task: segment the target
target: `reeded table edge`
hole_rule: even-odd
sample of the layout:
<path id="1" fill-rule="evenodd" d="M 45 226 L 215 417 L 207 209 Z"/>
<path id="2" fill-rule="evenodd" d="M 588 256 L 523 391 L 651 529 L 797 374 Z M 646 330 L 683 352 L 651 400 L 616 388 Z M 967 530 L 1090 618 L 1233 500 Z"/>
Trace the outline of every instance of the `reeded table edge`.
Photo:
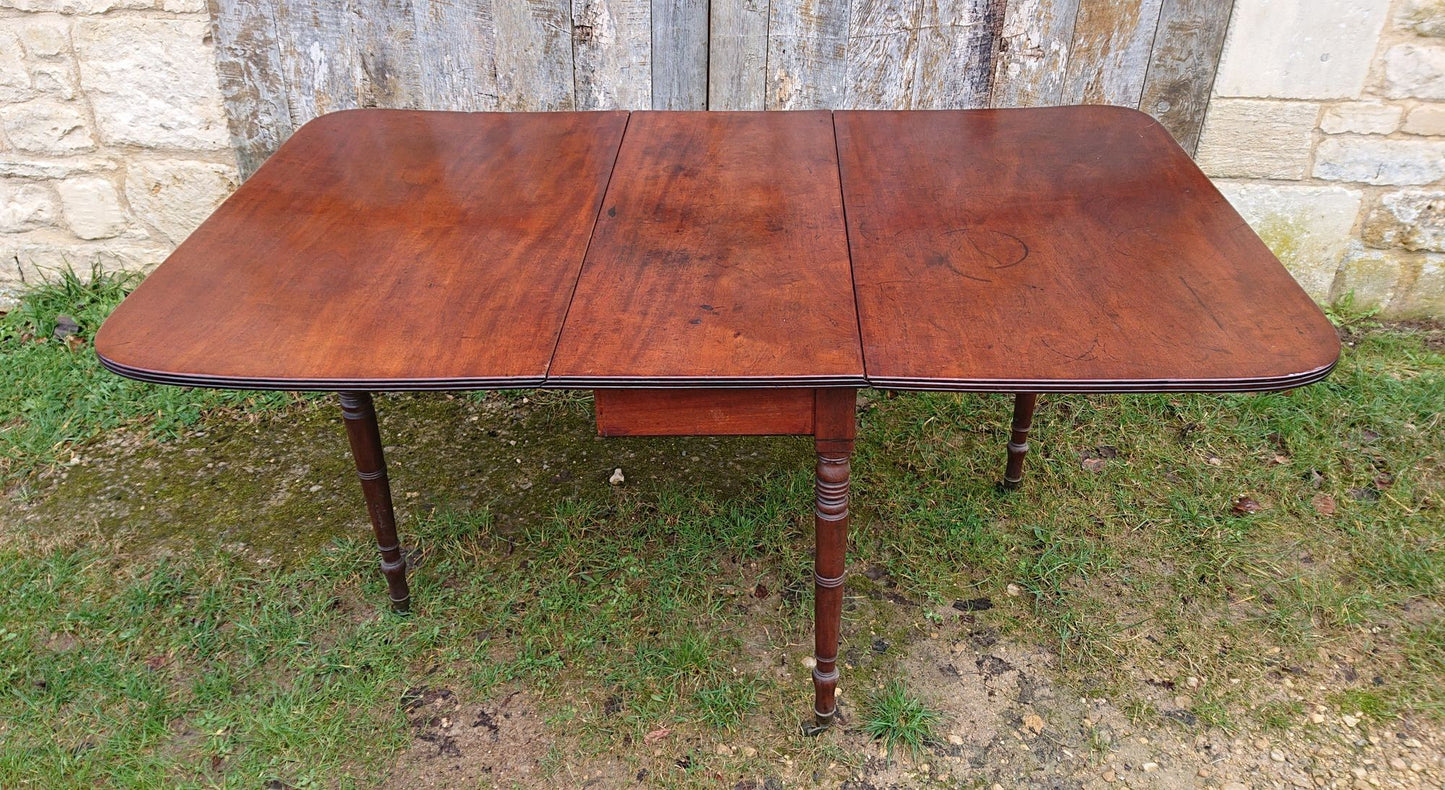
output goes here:
<path id="1" fill-rule="evenodd" d="M 1293 389 L 1315 383 L 1327 377 L 1338 364 L 1338 357 L 1325 366 L 1300 373 L 1282 376 L 1257 378 L 1188 379 L 1068 380 L 942 379 L 897 378 L 869 376 L 869 385 L 877 389 L 912 391 L 937 391 L 1007 393 L 1156 393 L 1179 392 L 1226 393 L 1270 392 Z"/>
<path id="2" fill-rule="evenodd" d="M 157 384 L 203 388 L 243 390 L 340 392 L 346 391 L 391 392 L 463 390 L 498 390 L 542 387 L 545 381 L 544 377 L 452 378 L 440 379 L 295 379 L 249 378 L 165 373 L 136 368 L 117 363 L 97 353 L 102 365 L 112 372 L 127 378 Z"/>
<path id="3" fill-rule="evenodd" d="M 1338 358 L 1321 368 L 1285 376 L 1241 379 L 1081 380 L 928 379 L 877 377 L 796 377 L 765 379 L 642 378 L 522 377 L 422 379 L 356 379 L 334 380 L 246 378 L 164 373 L 125 366 L 96 354 L 104 367 L 123 377 L 155 384 L 221 389 L 291 391 L 356 391 L 387 392 L 540 388 L 575 389 L 717 389 L 776 388 L 873 388 L 882 390 L 1001 393 L 1036 392 L 1073 393 L 1266 392 L 1292 389 L 1318 382 L 1328 376 L 1338 364 Z"/>
<path id="4" fill-rule="evenodd" d="M 638 389 L 667 388 L 686 389 L 801 388 L 861 388 L 869 386 L 865 377 L 793 377 L 768 379 L 758 378 L 649 378 L 603 377 L 593 378 L 529 376 L 519 377 L 421 379 L 309 379 L 249 378 L 160 372 L 124 365 L 97 353 L 97 357 L 105 368 L 126 378 L 157 384 L 218 389 L 333 392 L 346 391 L 388 392 L 541 388 L 574 389 Z"/>

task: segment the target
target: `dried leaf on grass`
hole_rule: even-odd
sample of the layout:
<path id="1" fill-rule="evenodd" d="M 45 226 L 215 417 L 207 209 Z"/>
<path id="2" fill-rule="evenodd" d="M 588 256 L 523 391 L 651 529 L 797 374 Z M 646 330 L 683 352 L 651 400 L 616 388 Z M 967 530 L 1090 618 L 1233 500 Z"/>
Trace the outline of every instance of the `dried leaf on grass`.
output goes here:
<path id="1" fill-rule="evenodd" d="M 1234 514 L 1240 516 L 1259 512 L 1264 508 L 1258 501 L 1251 497 L 1245 496 L 1240 496 L 1235 501 L 1231 509 Z"/>

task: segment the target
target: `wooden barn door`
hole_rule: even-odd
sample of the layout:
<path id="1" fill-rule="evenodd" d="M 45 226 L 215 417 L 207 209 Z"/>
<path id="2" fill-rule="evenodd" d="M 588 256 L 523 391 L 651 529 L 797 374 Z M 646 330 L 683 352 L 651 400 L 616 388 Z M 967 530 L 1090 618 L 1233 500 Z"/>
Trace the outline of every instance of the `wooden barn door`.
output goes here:
<path id="1" fill-rule="evenodd" d="M 1234 0 L 560 0 L 210 0 L 220 77 L 234 145 L 247 175 L 299 125 L 324 112 L 358 106 L 467 110 L 675 109 L 964 108 L 1100 103 L 1136 107 L 1157 117 L 1190 152 L 1196 144 Z"/>

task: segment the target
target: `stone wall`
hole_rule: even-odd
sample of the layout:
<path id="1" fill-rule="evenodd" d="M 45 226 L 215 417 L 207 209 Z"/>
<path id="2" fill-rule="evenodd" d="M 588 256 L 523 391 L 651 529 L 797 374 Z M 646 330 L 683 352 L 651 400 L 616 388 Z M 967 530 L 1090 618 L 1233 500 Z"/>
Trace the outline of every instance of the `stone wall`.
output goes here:
<path id="1" fill-rule="evenodd" d="M 234 189 L 238 178 L 221 103 L 205 0 L 0 0 L 0 299 L 69 266 L 84 274 L 95 263 L 110 269 L 146 270 L 155 265 Z"/>
<path id="2" fill-rule="evenodd" d="M 1197 159 L 1313 297 L 1325 304 L 1352 297 L 1357 308 L 1380 309 L 1386 316 L 1445 316 L 1445 0 L 1236 0 Z"/>

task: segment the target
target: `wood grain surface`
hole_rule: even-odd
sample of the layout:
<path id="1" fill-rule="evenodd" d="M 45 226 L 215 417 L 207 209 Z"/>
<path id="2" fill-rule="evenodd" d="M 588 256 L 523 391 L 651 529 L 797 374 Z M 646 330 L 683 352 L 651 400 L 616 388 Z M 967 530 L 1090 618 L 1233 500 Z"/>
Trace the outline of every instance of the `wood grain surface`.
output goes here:
<path id="1" fill-rule="evenodd" d="M 1192 156 L 1196 151 L 1233 4 L 1214 0 L 1164 0 L 1139 108 L 1159 120 Z"/>
<path id="2" fill-rule="evenodd" d="M 652 29 L 651 0 L 572 0 L 574 33 L 574 80 L 577 109 L 648 109 L 652 103 Z"/>
<path id="3" fill-rule="evenodd" d="M 277 31 L 273 11 L 267 4 L 209 0 L 216 47 L 216 61 L 218 80 L 227 117 L 232 147 L 236 150 L 239 169 L 244 174 L 251 174 L 293 131 L 281 55 L 276 39 Z"/>
<path id="4" fill-rule="evenodd" d="M 367 390 L 518 386 L 542 383 L 625 127 L 627 113 L 473 114 L 364 110 L 328 115 L 300 130 L 117 309 L 98 334 L 95 348 L 108 367 L 131 377 L 174 383 L 237 388 Z"/>
<path id="5" fill-rule="evenodd" d="M 994 65 L 994 89 L 991 96 L 992 107 L 1017 107 L 1060 105 L 1074 38 L 1074 31 L 1080 0 L 1007 0 L 1000 51 Z"/>
<path id="6" fill-rule="evenodd" d="M 710 13 L 708 0 L 652 0 L 652 110 L 705 110 L 708 106 L 708 57 Z"/>
<path id="7" fill-rule="evenodd" d="M 859 313 L 869 382 L 877 387 L 1027 392 L 1058 391 L 1254 390 L 1293 387 L 1327 375 L 1339 355 L 1334 329 L 1255 234 L 1158 123 L 1140 112 L 1107 106 L 919 113 L 839 112 L 835 116 Z"/>
<path id="8" fill-rule="evenodd" d="M 764 110 L 767 64 L 770 3 L 766 0 L 712 0 L 709 5 L 708 92 L 708 108 L 715 110 Z"/>
<path id="9" fill-rule="evenodd" d="M 989 106 L 994 88 L 994 64 L 1001 48 L 1006 5 L 1005 0 L 923 0 L 920 11 L 918 68 L 911 107 L 918 109 L 965 109 Z"/>
<path id="10" fill-rule="evenodd" d="M 1158 123 L 1136 111 L 1102 106 L 1014 110 L 899 112 L 480 114 L 362 111 L 332 114 L 303 128 L 116 310 L 95 341 L 104 364 L 126 376 L 174 384 L 261 389 L 384 390 L 542 386 L 591 388 L 863 386 L 1022 392 L 1280 389 L 1325 376 L 1339 355 L 1333 329 L 1270 252 Z"/>
<path id="11" fill-rule="evenodd" d="M 423 81 L 421 71 L 414 65 L 420 62 L 412 0 L 352 0 L 355 11 L 352 17 L 352 38 L 356 42 L 361 79 L 360 106 L 417 109 Z"/>
<path id="12" fill-rule="evenodd" d="M 493 20 L 497 26 L 495 87 L 497 100 L 496 109 L 510 111 L 562 111 L 575 109 L 573 48 L 574 40 L 570 5 L 549 0 L 510 0 L 493 4 Z"/>
<path id="13" fill-rule="evenodd" d="M 1138 108 L 1148 67 L 1163 0 L 1080 0 L 1073 33 L 1073 42 L 1061 97 L 1061 104 L 1109 104 Z"/>
<path id="14" fill-rule="evenodd" d="M 722 389 L 602 389 L 595 392 L 594 409 L 599 436 L 632 436 L 805 435 L 814 431 L 815 390 L 805 388 Z"/>
<path id="15" fill-rule="evenodd" d="M 284 142 L 303 122 L 330 112 L 360 107 L 359 58 L 354 30 L 346 10 L 338 3 L 301 0 L 297 2 L 275 3 L 271 9 L 281 66 L 280 84 L 286 88 L 285 101 L 289 110 L 288 129 L 278 142 Z"/>
<path id="16" fill-rule="evenodd" d="M 764 108 L 770 110 L 824 109 L 844 106 L 848 77 L 847 64 L 850 0 L 772 0 L 769 6 Z"/>
<path id="17" fill-rule="evenodd" d="M 407 106 L 435 110 L 468 111 L 497 109 L 495 77 L 497 66 L 497 38 L 498 32 L 491 3 L 456 3 L 451 0 L 412 0 L 417 77 L 419 95 L 411 98 Z M 398 67 L 407 68 L 410 64 L 402 63 Z"/>
<path id="18" fill-rule="evenodd" d="M 831 117 L 827 112 L 763 113 L 633 113 L 548 377 L 550 386 L 708 386 L 864 384 Z"/>
<path id="19" fill-rule="evenodd" d="M 863 109 L 887 109 L 911 106 L 915 82 L 918 75 L 919 50 L 917 0 L 850 0 L 848 19 L 843 103 L 835 106 Z"/>

